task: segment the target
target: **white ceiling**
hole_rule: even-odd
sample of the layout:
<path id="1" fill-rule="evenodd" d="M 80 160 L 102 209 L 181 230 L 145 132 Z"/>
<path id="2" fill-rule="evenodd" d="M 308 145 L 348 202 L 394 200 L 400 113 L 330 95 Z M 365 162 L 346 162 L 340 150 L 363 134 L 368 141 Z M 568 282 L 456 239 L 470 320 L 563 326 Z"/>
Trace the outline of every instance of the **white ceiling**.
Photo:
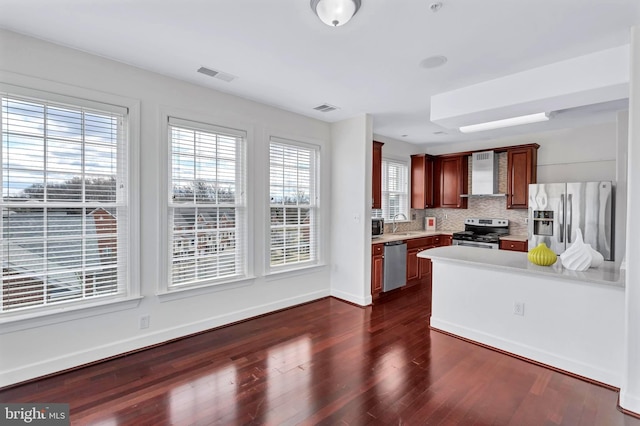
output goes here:
<path id="1" fill-rule="evenodd" d="M 348 24 L 335 28 L 324 25 L 311 11 L 307 0 L 0 0 L 0 27 L 92 53 L 180 79 L 330 122 L 337 121 L 363 113 L 372 114 L 375 134 L 415 143 L 436 143 L 469 140 L 613 119 L 611 111 L 625 107 L 624 101 L 577 110 L 564 125 L 561 121 L 479 135 L 465 135 L 430 122 L 430 96 L 440 93 L 628 43 L 630 27 L 640 25 L 640 0 L 442 0 L 443 6 L 436 14 L 430 11 L 431 0 L 362 0 L 362 8 Z M 201 65 L 234 75 L 237 79 L 229 83 L 197 73 Z M 420 61 L 434 55 L 445 55 L 449 60 L 444 66 L 433 69 L 420 68 Z M 324 103 L 338 106 L 339 110 L 327 113 L 316 112 L 312 108 Z"/>

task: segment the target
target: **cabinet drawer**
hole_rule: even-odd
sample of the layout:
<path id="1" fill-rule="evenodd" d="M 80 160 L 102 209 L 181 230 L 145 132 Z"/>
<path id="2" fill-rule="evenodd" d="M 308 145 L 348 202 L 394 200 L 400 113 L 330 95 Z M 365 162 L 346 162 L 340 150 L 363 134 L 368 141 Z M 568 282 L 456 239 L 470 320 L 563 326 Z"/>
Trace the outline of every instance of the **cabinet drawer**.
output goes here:
<path id="1" fill-rule="evenodd" d="M 422 248 L 429 247 L 433 245 L 433 238 L 435 237 L 430 236 L 429 237 L 413 238 L 406 241 L 407 245 L 407 249 L 418 248 Z"/>
<path id="2" fill-rule="evenodd" d="M 528 245 L 527 241 L 502 240 L 500 242 L 500 249 L 505 250 L 524 252 L 528 252 Z"/>
<path id="3" fill-rule="evenodd" d="M 384 244 L 373 244 L 372 247 L 372 256 L 378 255 L 382 255 L 384 250 Z"/>

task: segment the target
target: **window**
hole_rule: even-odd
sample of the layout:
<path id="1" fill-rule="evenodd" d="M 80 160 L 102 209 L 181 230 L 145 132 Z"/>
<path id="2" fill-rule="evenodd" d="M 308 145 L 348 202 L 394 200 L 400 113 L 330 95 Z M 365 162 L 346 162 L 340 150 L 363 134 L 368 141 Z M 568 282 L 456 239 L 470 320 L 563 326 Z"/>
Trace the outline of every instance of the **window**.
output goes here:
<path id="1" fill-rule="evenodd" d="M 388 159 L 383 159 L 382 164 L 382 214 L 377 217 L 382 217 L 387 221 L 391 221 L 396 214 L 403 213 L 407 218 L 409 217 L 408 200 L 408 167 L 407 163 L 400 161 Z"/>
<path id="2" fill-rule="evenodd" d="M 316 264 L 318 260 L 318 197 L 317 178 L 319 147 L 271 137 L 270 146 L 269 180 L 270 184 L 270 218 L 269 263 L 271 269 L 291 269 Z"/>
<path id="3" fill-rule="evenodd" d="M 241 131 L 182 120 L 169 117 L 170 167 L 169 189 L 170 269 L 169 290 L 220 283 L 246 277 L 246 229 L 244 149 L 246 134 Z"/>
<path id="4" fill-rule="evenodd" d="M 100 298 L 128 295 L 129 287 L 127 276 L 128 242 L 128 210 L 127 139 L 128 113 L 126 108 L 52 95 L 55 101 L 3 94 L 1 115 L 2 151 L 1 198 L 2 221 L 0 236 L 2 247 L 1 303 L 0 312 L 7 314 L 57 306 L 63 304 L 93 302 Z"/>

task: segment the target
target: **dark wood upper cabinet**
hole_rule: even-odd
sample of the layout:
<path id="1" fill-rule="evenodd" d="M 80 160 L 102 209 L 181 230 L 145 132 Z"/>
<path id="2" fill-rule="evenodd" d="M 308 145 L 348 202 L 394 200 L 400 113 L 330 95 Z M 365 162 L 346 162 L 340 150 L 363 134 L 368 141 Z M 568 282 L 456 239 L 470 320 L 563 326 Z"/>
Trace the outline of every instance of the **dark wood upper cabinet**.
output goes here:
<path id="1" fill-rule="evenodd" d="M 537 150 L 540 145 L 534 144 L 512 147 L 507 150 L 507 209 L 528 209 L 528 185 L 531 183 L 536 183 L 537 175 Z"/>
<path id="2" fill-rule="evenodd" d="M 434 157 L 425 154 L 411 155 L 411 208 L 416 209 L 435 208 L 434 195 Z"/>
<path id="3" fill-rule="evenodd" d="M 372 163 L 373 167 L 372 172 L 372 209 L 382 209 L 382 147 L 384 144 L 380 142 L 374 141 L 373 144 L 373 159 Z"/>
<path id="4" fill-rule="evenodd" d="M 468 189 L 468 160 L 467 155 L 456 155 L 452 156 L 440 156 L 436 159 L 434 171 L 438 179 L 436 198 L 437 207 L 467 209 L 467 197 L 461 197 L 461 194 L 466 194 Z"/>

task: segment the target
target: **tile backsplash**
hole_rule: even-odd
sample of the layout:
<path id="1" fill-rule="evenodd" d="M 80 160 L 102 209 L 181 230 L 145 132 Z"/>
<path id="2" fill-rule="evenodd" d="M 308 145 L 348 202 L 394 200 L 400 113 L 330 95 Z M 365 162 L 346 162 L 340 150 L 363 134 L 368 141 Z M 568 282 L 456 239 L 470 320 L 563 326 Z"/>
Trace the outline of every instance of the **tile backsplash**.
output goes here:
<path id="1" fill-rule="evenodd" d="M 470 197 L 468 201 L 468 209 L 433 209 L 425 210 L 427 215 L 436 217 L 436 224 L 437 230 L 456 231 L 464 229 L 464 219 L 472 217 L 488 218 L 509 219 L 510 234 L 519 235 L 527 235 L 527 222 L 528 210 L 511 210 L 506 209 L 506 197 Z"/>
<path id="2" fill-rule="evenodd" d="M 470 197 L 468 201 L 468 209 L 449 209 L 441 208 L 422 210 L 411 209 L 411 222 L 406 222 L 398 223 L 398 231 L 404 232 L 422 230 L 424 229 L 424 218 L 427 216 L 432 216 L 436 218 L 436 230 L 441 231 L 460 231 L 464 229 L 464 219 L 474 217 L 487 218 L 508 219 L 510 226 L 510 234 L 517 235 L 527 235 L 527 222 L 528 210 L 510 210 L 506 209 L 506 197 Z M 385 232 L 391 232 L 391 224 L 385 222 L 386 227 Z"/>

